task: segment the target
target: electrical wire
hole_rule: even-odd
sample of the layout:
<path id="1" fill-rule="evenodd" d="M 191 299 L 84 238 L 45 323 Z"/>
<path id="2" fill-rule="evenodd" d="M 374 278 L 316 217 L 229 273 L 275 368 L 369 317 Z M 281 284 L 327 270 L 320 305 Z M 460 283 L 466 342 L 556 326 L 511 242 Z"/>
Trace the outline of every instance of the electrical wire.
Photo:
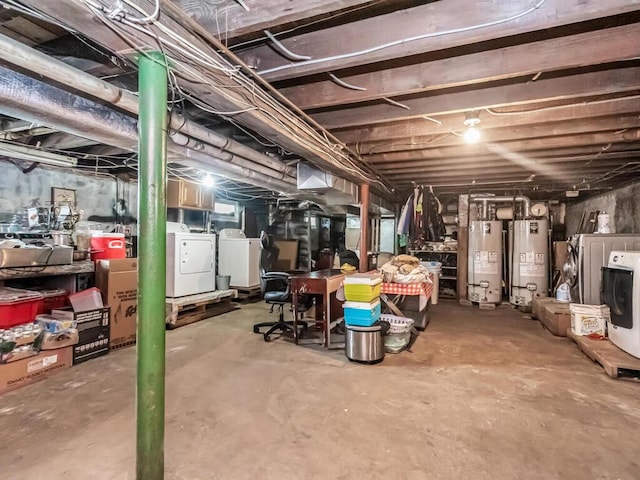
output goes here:
<path id="1" fill-rule="evenodd" d="M 480 29 L 498 25 L 516 20 L 531 13 L 541 7 L 545 0 L 539 0 L 534 6 L 524 11 L 506 18 L 471 26 L 452 29 L 431 33 L 423 34 L 403 39 L 390 42 L 358 51 L 315 59 L 308 60 L 294 64 L 286 64 L 264 70 L 257 72 L 261 75 L 264 75 L 301 66 L 313 65 L 326 62 L 343 60 L 369 54 L 392 47 L 402 45 L 416 41 Z"/>

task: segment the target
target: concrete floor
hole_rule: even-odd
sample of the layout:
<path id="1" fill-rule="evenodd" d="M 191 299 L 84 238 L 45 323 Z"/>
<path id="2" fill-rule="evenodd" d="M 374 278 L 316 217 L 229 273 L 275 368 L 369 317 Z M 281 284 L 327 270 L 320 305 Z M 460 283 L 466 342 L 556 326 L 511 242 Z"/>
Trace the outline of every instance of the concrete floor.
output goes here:
<path id="1" fill-rule="evenodd" d="M 640 426 L 639 385 L 609 378 L 568 340 L 552 336 L 536 322 L 505 306 L 489 312 L 442 301 L 434 310 L 431 324 L 410 352 L 387 356 L 383 364 L 370 366 L 349 363 L 341 352 L 296 346 L 283 339 L 268 344 L 251 332 L 251 324 L 267 315 L 262 303 L 246 305 L 240 310 L 167 333 L 167 377 L 166 478 L 195 480 L 378 479 L 640 479 Z M 129 348 L 75 367 L 43 381 L 0 397 L 0 469 L 4 479 L 133 479 L 135 467 L 135 349 Z"/>

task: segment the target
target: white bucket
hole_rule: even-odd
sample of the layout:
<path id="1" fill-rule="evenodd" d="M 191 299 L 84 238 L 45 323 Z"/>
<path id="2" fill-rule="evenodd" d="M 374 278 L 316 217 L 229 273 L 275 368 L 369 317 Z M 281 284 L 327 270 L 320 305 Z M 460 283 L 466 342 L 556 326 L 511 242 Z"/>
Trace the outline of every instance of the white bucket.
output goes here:
<path id="1" fill-rule="evenodd" d="M 432 276 L 433 280 L 433 287 L 432 291 L 431 300 L 434 305 L 438 303 L 439 287 L 439 278 L 441 273 L 442 263 L 434 261 L 430 261 L 426 262 L 420 262 L 429 272 Z"/>
<path id="2" fill-rule="evenodd" d="M 570 287 L 568 283 L 564 282 L 557 288 L 556 295 L 556 300 L 562 302 L 571 302 Z"/>
<path id="3" fill-rule="evenodd" d="M 611 233 L 610 224 L 610 215 L 605 212 L 603 212 L 597 215 L 597 232 L 599 233 L 606 234 Z"/>

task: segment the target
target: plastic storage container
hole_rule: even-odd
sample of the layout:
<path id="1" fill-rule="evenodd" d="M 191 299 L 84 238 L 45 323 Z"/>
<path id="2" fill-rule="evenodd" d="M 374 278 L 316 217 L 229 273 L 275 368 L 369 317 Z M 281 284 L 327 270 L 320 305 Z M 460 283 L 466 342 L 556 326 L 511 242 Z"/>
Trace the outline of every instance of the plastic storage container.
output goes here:
<path id="1" fill-rule="evenodd" d="M 25 323 L 32 322 L 40 309 L 43 302 L 43 295 L 37 292 L 6 287 L 0 287 L 0 328 L 8 328 Z"/>
<path id="2" fill-rule="evenodd" d="M 75 293 L 69 296 L 69 300 L 73 308 L 74 312 L 81 312 L 103 308 L 103 304 L 101 292 L 98 288 L 94 287 Z"/>
<path id="3" fill-rule="evenodd" d="M 379 275 L 363 274 L 354 274 L 346 277 L 344 281 L 344 294 L 347 301 L 354 302 L 372 302 L 380 296 L 381 291 L 382 279 Z"/>
<path id="4" fill-rule="evenodd" d="M 420 262 L 428 271 L 431 275 L 433 282 L 432 292 L 431 296 L 431 300 L 434 305 L 438 303 L 439 285 L 439 279 L 441 272 L 442 266 L 442 262 L 432 261 Z"/>
<path id="5" fill-rule="evenodd" d="M 77 321 L 74 319 L 60 319 L 47 314 L 36 315 L 36 321 L 42 328 L 46 332 L 53 333 L 57 333 L 64 332 L 77 327 Z"/>
<path id="6" fill-rule="evenodd" d="M 366 302 L 354 302 L 348 301 L 343 304 L 344 316 L 346 325 L 361 326 L 371 326 L 380 319 L 381 313 L 381 309 L 380 300 L 368 303 Z"/>
<path id="7" fill-rule="evenodd" d="M 91 259 L 95 261 L 103 259 L 109 259 L 126 258 L 126 251 L 124 234 L 120 233 L 92 233 L 90 245 L 91 243 Z"/>
<path id="8" fill-rule="evenodd" d="M 34 290 L 34 291 L 43 295 L 43 301 L 39 308 L 37 314 L 45 314 L 49 313 L 53 309 L 57 309 L 62 308 L 66 305 L 68 293 L 65 289 L 48 289 L 46 290 Z"/>

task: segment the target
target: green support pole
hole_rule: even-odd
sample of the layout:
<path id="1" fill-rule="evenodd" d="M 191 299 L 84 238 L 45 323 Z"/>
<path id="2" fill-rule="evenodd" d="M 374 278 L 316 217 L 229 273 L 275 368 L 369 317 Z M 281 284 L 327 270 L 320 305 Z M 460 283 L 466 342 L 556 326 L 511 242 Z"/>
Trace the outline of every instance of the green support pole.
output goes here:
<path id="1" fill-rule="evenodd" d="M 138 187 L 139 199 L 139 236 L 138 249 L 139 263 L 138 286 L 137 368 L 137 480 L 162 480 L 164 476 L 165 371 L 165 328 L 166 264 L 166 189 L 167 70 L 165 56 L 157 51 L 141 56 L 139 66 L 139 179 Z"/>

